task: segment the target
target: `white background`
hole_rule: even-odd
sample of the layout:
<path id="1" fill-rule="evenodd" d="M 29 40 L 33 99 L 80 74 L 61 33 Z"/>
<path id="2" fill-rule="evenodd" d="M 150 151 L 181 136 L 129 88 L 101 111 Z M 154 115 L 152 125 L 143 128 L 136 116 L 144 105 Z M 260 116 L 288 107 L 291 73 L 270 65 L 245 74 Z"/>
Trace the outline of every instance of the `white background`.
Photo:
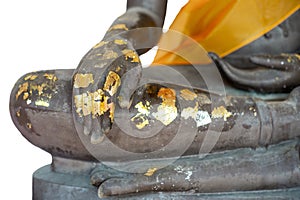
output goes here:
<path id="1" fill-rule="evenodd" d="M 1 185 L 1 199 L 32 199 L 32 173 L 39 168 L 50 163 L 51 163 L 51 156 L 47 153 L 29 143 L 19 132 L 12 123 L 9 112 L 9 96 L 11 90 L 18 78 L 26 73 L 38 70 L 51 69 L 75 68 L 84 54 L 93 46 L 100 41 L 105 32 L 114 19 L 126 11 L 126 0 L 89 0 L 85 1 L 59 0 L 10 0 L 0 2 L 0 78 L 1 134 L 0 142 L 1 154 L 1 177 L 0 181 Z M 187 0 L 169 0 L 168 4 L 167 15 L 164 28 L 168 28 L 177 13 Z M 145 56 L 145 62 L 148 62 Z"/>

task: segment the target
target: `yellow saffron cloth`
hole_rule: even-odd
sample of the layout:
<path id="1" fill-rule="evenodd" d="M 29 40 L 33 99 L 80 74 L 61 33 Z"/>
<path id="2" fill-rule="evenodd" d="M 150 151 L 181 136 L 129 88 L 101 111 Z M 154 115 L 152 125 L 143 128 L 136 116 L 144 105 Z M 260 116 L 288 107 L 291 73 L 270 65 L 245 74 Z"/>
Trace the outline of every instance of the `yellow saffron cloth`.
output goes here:
<path id="1" fill-rule="evenodd" d="M 190 62 L 201 62 L 201 58 L 194 60 L 185 57 L 192 57 L 199 56 L 199 51 L 195 50 L 196 46 L 194 43 L 198 43 L 208 52 L 214 52 L 223 57 L 250 43 L 264 34 L 268 32 L 286 19 L 300 8 L 300 0 L 190 0 L 181 10 L 170 27 L 171 30 L 164 33 L 158 45 L 159 49 L 154 60 L 153 65 L 161 64 L 166 65 L 172 65 L 187 64 Z M 176 35 L 172 30 L 179 31 Z M 181 37 L 179 33 L 183 34 Z"/>

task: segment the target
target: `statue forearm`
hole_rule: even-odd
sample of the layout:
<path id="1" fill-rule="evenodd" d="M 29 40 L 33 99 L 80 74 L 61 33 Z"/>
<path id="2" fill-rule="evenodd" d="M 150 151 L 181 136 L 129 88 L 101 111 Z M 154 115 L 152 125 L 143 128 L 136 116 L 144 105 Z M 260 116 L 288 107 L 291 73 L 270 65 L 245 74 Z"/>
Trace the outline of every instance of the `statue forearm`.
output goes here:
<path id="1" fill-rule="evenodd" d="M 148 49 L 156 44 L 160 37 L 160 31 L 154 31 L 154 32 L 150 29 L 145 29 L 141 31 L 130 31 L 137 28 L 156 27 L 161 28 L 163 25 L 166 11 L 167 1 L 165 0 L 137 0 L 139 1 L 133 0 L 128 0 L 127 5 L 127 11 L 113 22 L 111 26 L 105 35 L 104 39 L 118 35 L 127 40 L 131 41 L 134 47 L 137 43 L 139 47 L 141 43 L 146 43 L 150 45 L 145 45 Z M 144 53 L 145 50 L 142 51 L 136 48 L 139 54 Z M 129 31 L 125 34 L 124 31 Z"/>
<path id="2" fill-rule="evenodd" d="M 127 10 L 138 7 L 139 8 L 143 8 L 150 12 L 153 17 L 154 17 L 155 23 L 157 27 L 162 27 L 164 22 L 165 16 L 166 14 L 167 0 L 128 0 L 127 3 Z"/>
<path id="3" fill-rule="evenodd" d="M 121 120 L 134 131 L 142 131 L 151 130 L 155 127 L 161 128 L 157 134 L 149 138 L 136 138 L 124 133 L 124 127 L 119 127 L 121 123 L 115 122 L 107 136 L 115 145 L 132 152 L 150 152 L 170 142 L 176 134 L 180 123 L 190 124 L 190 131 L 196 130 L 196 137 L 192 138 L 193 142 L 186 153 L 190 154 L 199 154 L 199 147 L 202 143 L 209 129 L 214 131 L 213 125 L 222 124 L 222 131 L 212 151 L 248 147 L 255 147 L 267 145 L 299 136 L 299 129 L 297 125 L 300 118 L 299 113 L 298 88 L 293 92 L 288 100 L 277 102 L 267 102 L 257 101 L 248 97 L 228 97 L 224 100 L 220 98 L 224 106 L 215 107 L 211 106 L 210 96 L 206 93 L 198 90 L 192 90 L 175 86 L 171 88 L 153 85 L 145 88 L 144 92 L 136 93 L 131 107 L 128 112 L 123 113 L 116 111 L 115 121 Z M 10 112 L 14 122 L 23 135 L 36 145 L 56 156 L 75 158 L 85 160 L 93 160 L 91 156 L 83 146 L 74 126 L 71 108 L 72 97 L 71 92 L 71 78 L 72 70 L 56 70 L 33 73 L 26 75 L 19 80 L 13 90 L 11 96 Z M 103 152 L 105 158 L 109 160 L 120 159 L 109 152 Z M 163 116 L 164 111 L 168 112 L 168 117 Z M 78 106 L 78 115 L 83 110 Z M 83 109 L 93 109 L 91 106 Z M 136 158 L 125 158 L 128 160 Z"/>

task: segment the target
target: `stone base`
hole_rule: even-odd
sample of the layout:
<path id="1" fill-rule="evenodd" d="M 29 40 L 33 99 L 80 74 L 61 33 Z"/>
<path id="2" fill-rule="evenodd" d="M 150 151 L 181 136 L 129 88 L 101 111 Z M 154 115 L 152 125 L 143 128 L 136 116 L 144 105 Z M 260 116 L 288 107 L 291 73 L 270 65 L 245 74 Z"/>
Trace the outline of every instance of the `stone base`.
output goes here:
<path id="1" fill-rule="evenodd" d="M 33 175 L 33 200 L 80 200 L 84 199 L 93 200 L 98 200 L 97 192 L 97 188 L 91 185 L 90 184 L 89 175 L 75 175 L 64 173 L 54 172 L 51 167 L 51 165 L 47 165 L 37 170 Z M 127 196 L 122 196 L 107 198 L 105 199 L 223 199 L 227 200 L 232 199 L 248 199 L 246 200 L 255 199 L 268 199 L 272 200 L 277 199 L 299 199 L 300 195 L 300 187 L 295 188 L 274 190 L 249 191 L 241 192 L 212 193 L 173 192 L 167 193 L 166 192 L 148 193 L 143 193 Z"/>

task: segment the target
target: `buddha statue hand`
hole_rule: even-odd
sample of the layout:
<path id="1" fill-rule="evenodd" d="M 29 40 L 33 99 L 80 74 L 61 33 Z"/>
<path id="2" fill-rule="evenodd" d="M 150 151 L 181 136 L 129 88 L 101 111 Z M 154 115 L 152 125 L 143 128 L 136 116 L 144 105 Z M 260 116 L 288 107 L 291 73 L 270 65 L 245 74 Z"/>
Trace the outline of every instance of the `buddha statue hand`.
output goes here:
<path id="1" fill-rule="evenodd" d="M 243 60 L 248 59 L 243 63 L 248 63 L 250 67 L 246 66 L 240 67 L 241 66 L 236 66 L 219 57 L 215 53 L 210 53 L 211 57 L 222 72 L 235 86 L 245 89 L 251 90 L 255 90 L 261 92 L 282 92 L 291 90 L 300 84 L 300 58 L 299 54 L 282 54 L 278 55 L 260 54 L 254 55 L 247 57 L 242 58 Z M 240 57 L 235 59 L 241 59 Z"/>
<path id="2" fill-rule="evenodd" d="M 87 135 L 91 135 L 91 143 L 97 143 L 101 142 L 103 138 L 103 134 L 107 133 L 111 128 L 114 118 L 114 110 L 117 103 L 122 108 L 127 108 L 130 104 L 130 97 L 138 83 L 141 73 L 141 66 L 138 55 L 131 44 L 131 42 L 118 36 L 114 37 L 106 37 L 89 51 L 82 60 L 75 72 L 73 78 L 73 112 L 75 120 L 77 124 L 77 129 L 81 127 L 84 134 Z"/>
<path id="3" fill-rule="evenodd" d="M 142 70 L 141 64 L 139 58 L 139 54 L 144 53 L 147 49 L 139 49 L 138 45 L 141 41 L 145 41 L 145 37 L 138 32 L 136 28 L 151 27 L 157 26 L 151 13 L 146 9 L 134 7 L 127 10 L 125 14 L 116 19 L 106 33 L 102 41 L 97 44 L 84 56 L 74 74 L 73 79 L 73 114 L 77 131 L 86 135 L 91 135 L 91 143 L 95 144 L 99 143 L 103 140 L 104 134 L 107 134 L 111 128 L 114 120 L 114 112 L 116 105 L 123 109 L 127 109 L 130 107 L 131 97 L 139 82 Z M 155 41 L 159 39 L 159 35 L 155 35 L 151 38 Z"/>

